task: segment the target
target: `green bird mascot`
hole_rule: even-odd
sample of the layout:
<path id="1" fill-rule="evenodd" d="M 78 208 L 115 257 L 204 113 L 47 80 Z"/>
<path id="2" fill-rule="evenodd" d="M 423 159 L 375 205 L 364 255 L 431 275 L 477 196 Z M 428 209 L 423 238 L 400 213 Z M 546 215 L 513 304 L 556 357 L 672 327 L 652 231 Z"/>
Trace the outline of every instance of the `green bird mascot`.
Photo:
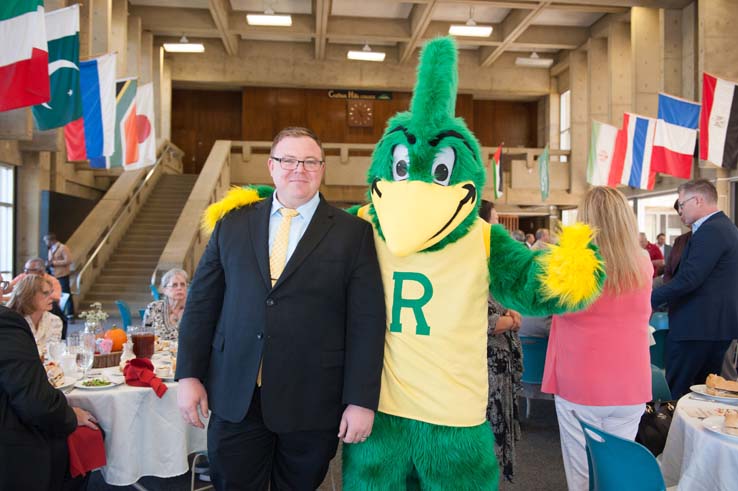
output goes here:
<path id="1" fill-rule="evenodd" d="M 454 117 L 457 88 L 457 50 L 452 38 L 439 38 L 428 42 L 422 51 L 417 83 L 409 112 L 399 113 L 389 120 L 384 134 L 375 149 L 368 175 L 370 204 L 349 210 L 373 224 L 376 247 L 383 278 L 388 320 L 380 400 L 371 435 L 365 442 L 343 446 L 344 490 L 497 490 L 499 473 L 492 430 L 485 418 L 488 391 L 487 344 L 487 298 L 490 291 L 500 303 L 528 315 L 545 315 L 579 310 L 598 298 L 606 275 L 592 240 L 593 231 L 581 223 L 562 229 L 559 244 L 542 251 L 532 251 L 511 238 L 502 225 L 491 226 L 478 217 L 479 198 L 486 179 L 479 143 L 461 118 Z M 271 195 L 271 188 L 233 189 L 224 199 L 208 208 L 204 217 L 205 228 L 211 229 L 226 212 Z"/>

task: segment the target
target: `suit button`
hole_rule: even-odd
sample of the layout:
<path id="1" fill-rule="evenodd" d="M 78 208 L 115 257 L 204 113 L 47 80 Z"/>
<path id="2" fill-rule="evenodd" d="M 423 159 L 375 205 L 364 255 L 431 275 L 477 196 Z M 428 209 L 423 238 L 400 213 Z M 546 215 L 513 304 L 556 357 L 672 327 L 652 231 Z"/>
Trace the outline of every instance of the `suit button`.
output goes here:
<path id="1" fill-rule="evenodd" d="M 257 339 L 261 340 L 263 337 L 263 332 L 258 332 L 256 336 L 257 338 Z"/>
<path id="2" fill-rule="evenodd" d="M 270 298 L 269 297 L 266 301 L 266 305 L 268 306 L 272 306 L 276 304 L 275 303 L 274 299 Z"/>

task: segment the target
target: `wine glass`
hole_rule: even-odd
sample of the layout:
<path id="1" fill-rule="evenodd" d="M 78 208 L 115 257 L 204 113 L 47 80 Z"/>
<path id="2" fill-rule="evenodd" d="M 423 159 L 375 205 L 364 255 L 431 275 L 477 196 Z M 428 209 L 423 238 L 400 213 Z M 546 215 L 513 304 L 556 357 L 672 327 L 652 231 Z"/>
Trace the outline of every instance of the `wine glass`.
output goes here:
<path id="1" fill-rule="evenodd" d="M 82 380 L 86 379 L 87 370 L 91 368 L 94 361 L 95 337 L 93 333 L 81 333 L 79 337 L 79 343 L 77 347 L 75 360 L 78 368 L 82 371 Z"/>

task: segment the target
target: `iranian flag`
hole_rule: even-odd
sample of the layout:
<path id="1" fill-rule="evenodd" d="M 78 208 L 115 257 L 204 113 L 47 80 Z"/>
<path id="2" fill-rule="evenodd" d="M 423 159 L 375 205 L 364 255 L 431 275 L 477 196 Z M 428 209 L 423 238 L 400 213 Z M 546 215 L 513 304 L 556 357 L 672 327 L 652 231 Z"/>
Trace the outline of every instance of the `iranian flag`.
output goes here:
<path id="1" fill-rule="evenodd" d="M 0 65 L 0 112 L 47 102 L 50 97 L 48 67 L 48 59 L 43 0 L 1 0 L 0 5 Z"/>

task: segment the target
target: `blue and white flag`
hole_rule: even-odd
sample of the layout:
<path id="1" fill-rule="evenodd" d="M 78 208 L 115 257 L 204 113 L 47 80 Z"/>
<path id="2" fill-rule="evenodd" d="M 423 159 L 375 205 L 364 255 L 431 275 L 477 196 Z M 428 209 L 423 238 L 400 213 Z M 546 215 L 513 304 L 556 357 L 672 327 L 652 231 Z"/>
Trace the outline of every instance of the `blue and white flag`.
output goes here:
<path id="1" fill-rule="evenodd" d="M 661 93 L 659 93 L 658 113 L 651 164 L 651 170 L 690 180 L 693 163 L 701 104 Z"/>
<path id="2" fill-rule="evenodd" d="M 641 189 L 653 189 L 655 181 L 655 174 L 651 169 L 651 162 L 656 124 L 656 119 L 625 112 L 623 128 L 627 134 L 627 144 L 621 180 L 621 184 Z"/>

